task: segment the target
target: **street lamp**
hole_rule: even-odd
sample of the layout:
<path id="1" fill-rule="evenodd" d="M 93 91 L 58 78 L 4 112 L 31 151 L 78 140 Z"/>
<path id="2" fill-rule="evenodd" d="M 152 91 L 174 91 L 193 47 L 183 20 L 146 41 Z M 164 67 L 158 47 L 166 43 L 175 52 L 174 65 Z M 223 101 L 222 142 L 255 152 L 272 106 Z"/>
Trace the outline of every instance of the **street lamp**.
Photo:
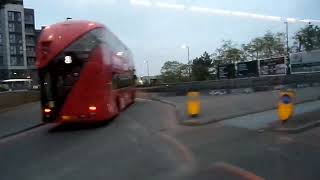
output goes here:
<path id="1" fill-rule="evenodd" d="M 289 58 L 289 21 L 286 21 L 284 22 L 286 26 L 286 43 L 287 55 Z"/>
<path id="2" fill-rule="evenodd" d="M 149 86 L 151 83 L 150 78 L 149 65 L 149 61 L 147 60 L 143 62 L 147 65 L 147 67 L 148 81 Z"/>
<path id="3" fill-rule="evenodd" d="M 191 69 L 190 54 L 190 47 L 187 45 L 182 45 L 181 48 L 186 49 L 187 49 L 187 64 L 189 72 L 189 78 L 191 81 Z"/>
<path id="4" fill-rule="evenodd" d="M 186 49 L 187 49 L 187 57 L 188 59 L 187 58 L 188 62 L 187 64 L 190 64 L 190 47 L 187 45 L 182 45 L 181 48 Z"/>

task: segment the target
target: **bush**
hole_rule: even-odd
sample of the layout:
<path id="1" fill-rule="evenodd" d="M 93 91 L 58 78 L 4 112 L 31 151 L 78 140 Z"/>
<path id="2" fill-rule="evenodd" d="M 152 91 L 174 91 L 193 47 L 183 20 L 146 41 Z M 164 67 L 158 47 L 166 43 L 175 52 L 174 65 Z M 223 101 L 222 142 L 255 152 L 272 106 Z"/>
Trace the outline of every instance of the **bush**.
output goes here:
<path id="1" fill-rule="evenodd" d="M 3 87 L 0 87 L 0 92 L 8 91 L 9 90 Z"/>

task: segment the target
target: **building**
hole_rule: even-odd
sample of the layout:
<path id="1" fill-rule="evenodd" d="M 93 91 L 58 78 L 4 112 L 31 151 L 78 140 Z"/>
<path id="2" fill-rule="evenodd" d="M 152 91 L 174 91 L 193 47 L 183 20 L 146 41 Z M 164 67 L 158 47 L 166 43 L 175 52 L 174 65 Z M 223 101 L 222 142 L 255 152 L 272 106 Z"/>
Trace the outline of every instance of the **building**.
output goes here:
<path id="1" fill-rule="evenodd" d="M 0 80 L 18 78 L 31 78 L 37 83 L 37 74 L 35 65 L 36 57 L 35 51 L 36 45 L 36 38 L 34 11 L 33 9 L 28 9 L 23 7 L 23 0 L 13 0 L 6 4 L 0 5 Z"/>

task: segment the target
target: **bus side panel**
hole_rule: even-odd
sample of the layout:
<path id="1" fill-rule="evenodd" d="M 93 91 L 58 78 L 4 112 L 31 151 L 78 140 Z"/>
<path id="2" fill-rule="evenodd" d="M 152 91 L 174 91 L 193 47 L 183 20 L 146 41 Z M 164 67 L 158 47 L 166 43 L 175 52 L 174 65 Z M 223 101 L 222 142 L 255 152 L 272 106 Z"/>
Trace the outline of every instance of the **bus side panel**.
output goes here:
<path id="1" fill-rule="evenodd" d="M 105 57 L 104 54 L 103 49 L 100 47 L 93 51 L 88 63 L 85 66 L 81 72 L 78 82 L 75 84 L 66 100 L 61 112 L 60 116 L 60 120 L 65 121 L 62 117 L 74 117 L 77 119 L 91 120 L 95 121 L 108 119 L 118 112 L 114 112 L 114 108 L 110 108 L 111 89 L 111 83 L 106 82 L 107 72 L 103 70 L 103 61 Z M 96 110 L 94 111 L 89 110 L 90 106 L 96 107 Z"/>
<path id="2" fill-rule="evenodd" d="M 136 93 L 135 87 L 132 83 L 131 85 L 124 87 L 119 87 L 119 86 L 121 82 L 119 80 L 117 81 L 112 82 L 118 84 L 113 86 L 118 88 L 114 89 L 113 90 L 113 95 L 117 102 L 120 109 L 121 110 L 123 110 L 135 101 L 135 91 Z M 125 73 L 127 77 L 127 78 L 133 78 L 133 73 L 131 72 L 119 72 L 121 71 L 115 72 L 114 70 L 114 77 L 112 77 L 116 79 L 121 75 L 123 76 Z M 133 79 L 132 80 L 132 82 L 134 82 Z"/>

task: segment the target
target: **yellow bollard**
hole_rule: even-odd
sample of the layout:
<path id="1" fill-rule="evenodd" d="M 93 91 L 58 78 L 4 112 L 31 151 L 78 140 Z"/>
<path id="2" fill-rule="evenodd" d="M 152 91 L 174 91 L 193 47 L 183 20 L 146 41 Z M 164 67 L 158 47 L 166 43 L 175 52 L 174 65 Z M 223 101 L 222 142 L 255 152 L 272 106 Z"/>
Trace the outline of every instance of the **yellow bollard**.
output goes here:
<path id="1" fill-rule="evenodd" d="M 190 92 L 187 94 L 188 98 L 187 103 L 188 115 L 192 117 L 198 116 L 200 113 L 201 104 L 200 103 L 200 93 L 198 92 Z"/>
<path id="2" fill-rule="evenodd" d="M 294 112 L 295 105 L 294 104 L 295 99 L 296 95 L 297 94 L 293 91 L 284 91 L 280 93 L 280 97 L 278 106 L 278 110 L 279 118 L 282 123 L 284 123 L 290 119 L 293 116 Z"/>

